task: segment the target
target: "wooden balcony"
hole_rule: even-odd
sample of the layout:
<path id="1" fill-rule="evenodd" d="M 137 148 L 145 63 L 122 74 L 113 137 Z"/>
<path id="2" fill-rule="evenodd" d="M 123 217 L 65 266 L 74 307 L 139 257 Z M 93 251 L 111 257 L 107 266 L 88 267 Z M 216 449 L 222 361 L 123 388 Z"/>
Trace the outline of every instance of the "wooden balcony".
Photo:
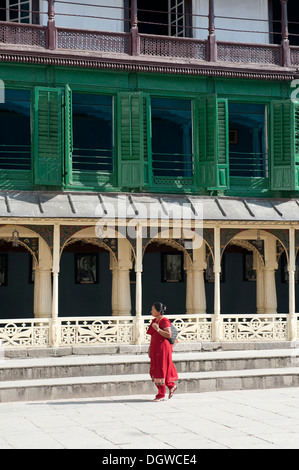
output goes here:
<path id="1" fill-rule="evenodd" d="M 5 61 L 19 61 L 33 63 L 42 63 L 71 65 L 71 59 L 74 65 L 88 66 L 86 61 L 94 61 L 93 66 L 100 60 L 108 65 L 110 61 L 124 64 L 147 64 L 152 66 L 172 66 L 173 70 L 183 66 L 192 69 L 201 68 L 242 70 L 278 73 L 282 75 L 294 73 L 299 64 L 299 46 L 290 45 L 286 19 L 284 15 L 281 27 L 281 42 L 275 44 L 270 42 L 271 33 L 268 26 L 262 33 L 267 35 L 266 43 L 217 40 L 217 30 L 214 25 L 215 21 L 214 10 L 210 8 L 209 15 L 205 18 L 208 25 L 205 39 L 195 38 L 196 28 L 190 26 L 189 20 L 187 34 L 180 36 L 142 33 L 142 28 L 139 28 L 137 6 L 134 0 L 128 12 L 122 14 L 123 32 L 72 28 L 57 25 L 55 19 L 54 0 L 48 0 L 49 8 L 47 13 L 41 13 L 41 17 L 47 15 L 47 20 L 40 21 L 45 25 L 26 24 L 6 21 L 0 21 L 0 60 Z M 243 29 L 240 34 L 251 33 L 254 38 L 258 32 Z M 99 16 L 96 19 L 103 21 L 113 19 Z M 65 17 L 72 17 L 72 13 L 66 13 Z M 204 35 L 201 30 L 196 35 Z M 213 7 L 213 0 L 209 2 Z M 266 20 L 259 20 L 264 24 Z"/>

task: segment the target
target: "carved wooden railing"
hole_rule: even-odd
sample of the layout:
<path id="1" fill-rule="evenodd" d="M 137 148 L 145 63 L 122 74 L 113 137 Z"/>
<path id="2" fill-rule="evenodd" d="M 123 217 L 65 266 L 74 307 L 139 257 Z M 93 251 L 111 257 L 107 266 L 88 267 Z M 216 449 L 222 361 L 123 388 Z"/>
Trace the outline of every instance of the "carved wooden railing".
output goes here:
<path id="1" fill-rule="evenodd" d="M 57 27 L 55 20 L 55 0 L 48 0 L 48 13 L 40 12 L 48 17 L 47 26 L 0 21 L 0 49 L 7 50 L 9 45 L 15 46 L 11 49 L 16 50 L 16 46 L 32 46 L 31 52 L 40 50 L 84 52 L 131 55 L 143 58 L 155 58 L 162 61 L 166 58 L 175 59 L 216 62 L 220 65 L 226 63 L 253 64 L 289 67 L 299 65 L 299 47 L 290 46 L 289 41 L 288 23 L 286 1 L 282 0 L 281 45 L 217 41 L 216 38 L 214 4 L 214 0 L 209 0 L 209 8 L 207 32 L 207 39 L 194 39 L 187 37 L 178 37 L 149 34 L 140 34 L 138 26 L 138 13 L 136 0 L 131 1 L 130 15 L 128 9 L 124 9 L 122 21 L 127 32 L 90 31 L 90 30 Z M 187 36 L 191 34 L 192 26 L 188 25 L 186 32 Z M 72 10 L 66 14 L 66 16 L 72 16 Z M 104 20 L 108 18 L 97 16 L 98 19 Z M 117 8 L 110 5 L 109 8 Z M 248 31 L 249 34 L 255 31 Z"/>
<path id="2" fill-rule="evenodd" d="M 19 23 L 12 23 L 0 21 L 0 45 L 5 44 L 5 45 L 34 46 L 46 48 L 47 44 L 48 31 L 46 27 L 44 26 L 35 25 Z"/>

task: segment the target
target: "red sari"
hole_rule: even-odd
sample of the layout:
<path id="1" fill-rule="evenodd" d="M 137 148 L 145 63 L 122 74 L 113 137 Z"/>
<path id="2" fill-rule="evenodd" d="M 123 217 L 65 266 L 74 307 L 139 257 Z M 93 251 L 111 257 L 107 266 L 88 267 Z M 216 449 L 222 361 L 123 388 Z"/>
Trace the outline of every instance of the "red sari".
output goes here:
<path id="1" fill-rule="evenodd" d="M 178 379 L 178 375 L 172 360 L 172 346 L 167 339 L 158 333 L 151 325 L 157 320 L 154 319 L 148 329 L 147 334 L 151 335 L 150 356 L 151 363 L 150 364 L 150 375 L 153 381 L 159 389 L 159 393 L 163 395 L 163 389 L 159 387 L 164 387 L 164 396 L 165 394 L 165 384 L 169 389 L 174 387 L 174 381 Z M 171 322 L 163 316 L 158 323 L 160 329 L 164 329 L 171 326 Z"/>

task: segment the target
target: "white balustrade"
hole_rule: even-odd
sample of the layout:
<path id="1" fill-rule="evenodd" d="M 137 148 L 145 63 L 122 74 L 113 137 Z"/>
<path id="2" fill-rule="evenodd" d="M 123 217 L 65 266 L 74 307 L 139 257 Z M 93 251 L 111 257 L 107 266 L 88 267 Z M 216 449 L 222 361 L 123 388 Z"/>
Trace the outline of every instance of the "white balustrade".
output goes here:
<path id="1" fill-rule="evenodd" d="M 146 333 L 148 326 L 152 320 L 152 316 L 141 316 L 141 325 L 136 323 L 136 316 L 106 316 L 104 317 L 66 317 L 58 318 L 54 326 L 57 330 L 57 347 L 84 345 L 135 344 L 137 337 L 141 338 L 142 345 L 148 343 L 150 338 Z M 267 341 L 289 341 L 289 314 L 279 314 L 259 315 L 255 314 L 231 315 L 221 314 L 220 319 L 220 338 L 222 342 Z M 44 348 L 52 346 L 50 332 L 53 327 L 52 319 L 25 319 L 13 320 L 0 320 L 0 341 L 5 349 L 10 348 Z M 213 342 L 214 315 L 208 314 L 194 314 L 192 315 L 167 315 L 178 330 L 178 338 L 179 343 L 202 342 Z M 299 335 L 299 324 L 297 315 L 297 338 Z M 137 332 L 136 328 L 141 328 L 141 332 Z"/>
<path id="2" fill-rule="evenodd" d="M 0 320 L 0 340 L 4 348 L 43 347 L 49 347 L 49 319 L 20 319 L 18 320 Z"/>

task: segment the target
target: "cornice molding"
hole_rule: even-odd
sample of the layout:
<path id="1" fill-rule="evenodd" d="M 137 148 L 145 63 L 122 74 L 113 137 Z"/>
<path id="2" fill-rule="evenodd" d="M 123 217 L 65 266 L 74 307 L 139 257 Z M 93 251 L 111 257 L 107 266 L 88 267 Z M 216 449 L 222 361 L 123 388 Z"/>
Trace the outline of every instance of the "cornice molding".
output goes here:
<path id="1" fill-rule="evenodd" d="M 45 65 L 93 69 L 148 73 L 171 74 L 198 76 L 204 76 L 247 79 L 264 80 L 271 80 L 290 81 L 299 77 L 299 72 L 296 68 L 285 70 L 280 69 L 278 70 L 272 69 L 262 70 L 253 64 L 248 64 L 248 67 L 237 68 L 237 64 L 229 65 L 215 63 L 213 64 L 184 64 L 159 62 L 159 60 L 154 61 L 119 59 L 111 58 L 74 56 L 65 54 L 45 54 L 40 52 L 30 53 L 18 52 L 14 51 L 5 51 L 0 52 L 0 62 L 39 65 Z"/>

